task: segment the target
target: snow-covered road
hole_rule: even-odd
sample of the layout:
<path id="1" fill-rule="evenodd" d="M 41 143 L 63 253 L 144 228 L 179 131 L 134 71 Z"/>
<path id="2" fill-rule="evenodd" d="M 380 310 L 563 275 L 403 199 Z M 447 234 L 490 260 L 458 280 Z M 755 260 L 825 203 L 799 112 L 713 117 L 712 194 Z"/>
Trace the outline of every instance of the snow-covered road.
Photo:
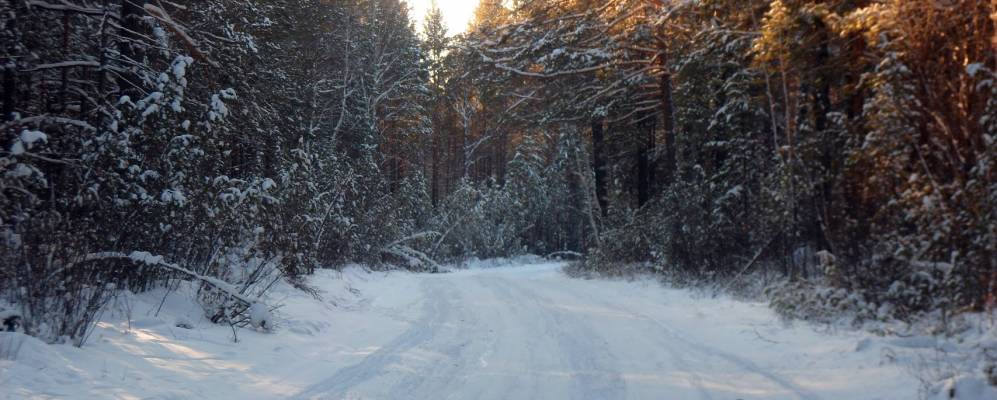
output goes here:
<path id="1" fill-rule="evenodd" d="M 342 368 L 293 396 L 302 399 L 791 399 L 911 398 L 917 389 L 898 367 L 868 363 L 869 355 L 856 355 L 856 340 L 845 337 L 824 337 L 806 329 L 791 329 L 778 322 L 764 305 L 691 297 L 689 292 L 664 290 L 654 282 L 614 282 L 568 279 L 556 263 L 531 266 L 464 271 L 449 274 L 416 276 L 422 293 L 420 315 L 400 334 L 351 366 Z"/>
<path id="2" fill-rule="evenodd" d="M 919 382 L 909 371 L 913 360 L 930 358 L 934 341 L 897 342 L 856 331 L 821 333 L 806 324 L 786 325 L 762 303 L 750 303 L 663 287 L 653 280 L 621 281 L 571 279 L 563 274 L 559 263 L 469 269 L 446 274 L 378 273 L 320 271 L 310 282 L 324 293 L 322 302 L 287 287 L 275 288 L 273 300 L 284 304 L 277 333 L 240 332 L 238 344 L 231 341 L 232 330 L 199 319 L 200 309 L 182 294 L 170 296 L 160 311 L 161 294 L 149 293 L 120 301 L 134 316 L 130 323 L 109 313 L 84 349 L 47 345 L 22 337 L 0 337 L 0 348 L 18 338 L 20 354 L 0 361 L 1 398 L 186 399 L 509 399 L 850 399 L 917 399 Z M 177 321 L 193 321 L 194 329 L 177 328 Z"/>

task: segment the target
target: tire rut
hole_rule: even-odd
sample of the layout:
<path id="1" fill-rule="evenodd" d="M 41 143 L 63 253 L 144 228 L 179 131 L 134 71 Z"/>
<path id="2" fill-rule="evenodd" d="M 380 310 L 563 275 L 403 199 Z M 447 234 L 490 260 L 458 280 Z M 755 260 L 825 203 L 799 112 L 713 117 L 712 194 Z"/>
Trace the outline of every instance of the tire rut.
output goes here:
<path id="1" fill-rule="evenodd" d="M 534 290 L 527 290 L 500 277 L 494 277 L 494 280 L 509 288 L 511 292 L 517 292 L 537 306 L 533 308 L 545 318 L 540 318 L 547 328 L 548 332 L 559 337 L 558 343 L 572 368 L 574 390 L 573 399 L 618 399 L 626 397 L 626 383 L 617 369 L 606 369 L 614 363 L 615 357 L 606 349 L 610 346 L 605 339 L 594 335 L 594 331 L 586 326 L 585 322 L 577 318 L 572 318 L 558 311 L 550 311 L 546 305 L 554 304 L 552 300 L 541 295 Z"/>
<path id="2" fill-rule="evenodd" d="M 309 387 L 290 398 L 295 399 L 333 399 L 348 398 L 351 388 L 385 374 L 386 367 L 399 362 L 403 353 L 429 341 L 438 334 L 440 328 L 450 317 L 454 309 L 447 296 L 441 293 L 429 293 L 428 280 L 422 282 L 422 290 L 424 294 L 423 315 L 416 321 L 401 335 L 354 365 L 341 369 L 331 376 L 320 382 Z"/>
<path id="3" fill-rule="evenodd" d="M 666 324 L 651 316 L 641 312 L 634 311 L 628 307 L 617 304 L 601 301 L 602 304 L 622 312 L 628 313 L 655 325 L 664 333 L 673 340 L 684 344 L 681 351 L 690 354 L 696 353 L 727 362 L 744 371 L 761 377 L 789 392 L 799 399 L 808 400 L 820 400 L 820 397 L 797 385 L 788 379 L 760 367 L 750 360 L 688 339 Z M 633 298 L 629 295 L 621 293 L 622 297 Z"/>

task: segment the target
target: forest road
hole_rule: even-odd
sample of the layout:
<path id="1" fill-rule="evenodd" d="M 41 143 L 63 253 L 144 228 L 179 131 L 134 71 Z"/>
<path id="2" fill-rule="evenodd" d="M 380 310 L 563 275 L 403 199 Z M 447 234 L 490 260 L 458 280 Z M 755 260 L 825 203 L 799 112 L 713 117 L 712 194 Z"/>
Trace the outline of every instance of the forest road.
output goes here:
<path id="1" fill-rule="evenodd" d="M 421 288 L 421 313 L 400 336 L 378 347 L 358 363 L 339 370 L 293 397 L 300 399 L 743 399 L 822 399 L 784 373 L 800 370 L 781 358 L 763 357 L 765 368 L 745 354 L 757 354 L 759 347 L 772 354 L 774 347 L 755 331 L 736 332 L 723 338 L 724 349 L 706 343 L 711 333 L 733 327 L 716 326 L 705 314 L 723 315 L 724 310 L 702 310 L 695 300 L 674 303 L 633 292 L 634 285 L 644 286 L 636 292 L 648 292 L 656 282 L 605 282 L 569 278 L 560 271 L 562 265 L 553 263 L 528 266 L 470 270 L 434 275 L 412 275 Z"/>

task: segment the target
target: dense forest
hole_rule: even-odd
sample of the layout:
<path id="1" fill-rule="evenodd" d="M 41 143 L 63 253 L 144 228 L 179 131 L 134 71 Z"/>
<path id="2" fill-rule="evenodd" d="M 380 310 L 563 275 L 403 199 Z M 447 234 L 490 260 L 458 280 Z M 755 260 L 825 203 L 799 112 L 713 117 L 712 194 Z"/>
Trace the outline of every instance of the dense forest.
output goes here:
<path id="1" fill-rule="evenodd" d="M 266 324 L 255 299 L 280 279 L 310 290 L 304 278 L 316 268 L 356 262 L 434 272 L 445 262 L 526 254 L 578 257 L 580 270 L 614 273 L 637 270 L 720 284 L 763 272 L 789 282 L 775 296 L 825 296 L 824 302 L 861 302 L 897 318 L 991 308 L 997 286 L 997 0 L 584 0 L 482 1 L 467 32 L 451 36 L 437 7 L 418 28 L 404 0 L 5 0 L 0 3 L 0 173 L 0 311 L 5 325 L 51 341 L 81 342 L 112 294 L 199 281 L 201 302 L 212 321 L 240 326 Z M 789 313 L 802 300 L 782 300 Z M 837 290 L 810 291 L 817 284 Z"/>

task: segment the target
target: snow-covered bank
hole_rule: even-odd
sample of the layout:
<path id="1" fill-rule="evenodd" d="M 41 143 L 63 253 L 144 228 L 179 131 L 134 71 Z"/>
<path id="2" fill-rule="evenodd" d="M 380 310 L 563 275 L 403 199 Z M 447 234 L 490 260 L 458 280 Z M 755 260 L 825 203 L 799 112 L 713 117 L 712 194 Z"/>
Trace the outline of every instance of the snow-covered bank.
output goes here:
<path id="1" fill-rule="evenodd" d="M 811 325 L 783 323 L 765 304 L 704 297 L 685 290 L 665 289 L 653 280 L 617 281 L 569 279 L 560 271 L 561 263 L 511 266 L 485 265 L 446 274 L 368 273 L 354 267 L 345 272 L 321 271 L 309 281 L 324 294 L 321 301 L 282 285 L 271 293 L 271 301 L 283 304 L 274 334 L 241 329 L 234 344 L 230 328 L 211 324 L 199 317 L 201 310 L 182 293 L 167 297 L 158 316 L 162 293 L 151 293 L 119 299 L 115 312 L 108 312 L 86 347 L 49 346 L 19 334 L 0 335 L 0 398 L 32 398 L 274 399 L 281 398 L 324 399 L 626 399 L 915 399 L 921 395 L 921 382 L 913 371 L 934 360 L 956 362 L 954 358 L 939 358 L 939 349 L 947 349 L 947 357 L 986 343 L 986 335 L 966 336 L 969 342 L 938 342 L 932 338 L 883 338 L 861 331 L 816 332 Z M 997 399 L 997 391 L 975 378 L 958 380 L 959 399 Z M 131 309 L 131 325 L 122 317 Z M 930 397 L 946 398 L 943 390 Z"/>
<path id="2" fill-rule="evenodd" d="M 268 303 L 284 305 L 274 313 L 280 318 L 273 334 L 244 329 L 236 331 L 238 342 L 233 342 L 233 330 L 227 326 L 213 324 L 203 318 L 203 312 L 188 293 L 181 292 L 168 296 L 160 309 L 163 292 L 118 298 L 82 349 L 66 345 L 46 345 L 36 339 L 13 333 L 0 333 L 0 398 L 23 399 L 113 399 L 149 398 L 156 399 L 266 399 L 287 397 L 333 371 L 362 359 L 370 347 L 390 340 L 406 327 L 405 312 L 418 302 L 418 283 L 409 273 L 372 274 L 353 267 L 342 273 L 321 269 L 309 281 L 321 291 L 321 301 L 283 284 L 270 291 Z M 132 316 L 130 324 L 124 316 L 130 311 Z"/>

